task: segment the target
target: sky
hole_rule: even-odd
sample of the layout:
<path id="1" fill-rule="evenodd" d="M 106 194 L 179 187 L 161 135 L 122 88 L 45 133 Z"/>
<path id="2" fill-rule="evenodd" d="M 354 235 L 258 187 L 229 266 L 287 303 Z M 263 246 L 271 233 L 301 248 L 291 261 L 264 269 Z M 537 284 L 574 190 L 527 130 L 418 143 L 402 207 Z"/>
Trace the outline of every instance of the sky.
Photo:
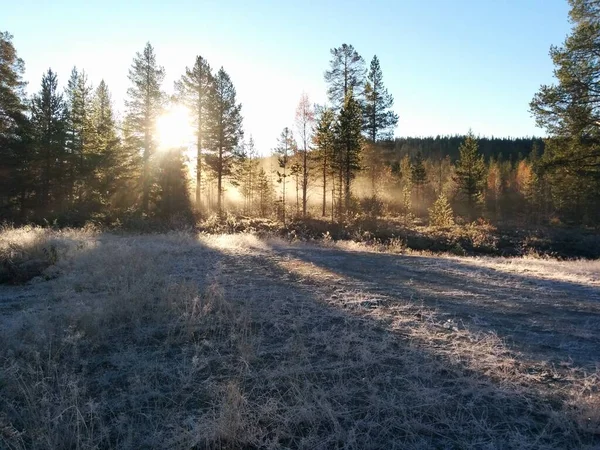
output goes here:
<path id="1" fill-rule="evenodd" d="M 542 136 L 528 110 L 528 105 L 540 85 L 553 82 L 553 66 L 548 53 L 550 45 L 561 45 L 570 29 L 567 0 L 321 0 L 317 1 L 261 0 L 158 0 L 22 0 L 18 2 L 0 0 L 1 26 L 14 36 L 13 42 L 26 67 L 25 77 L 30 94 L 38 90 L 43 73 L 50 67 L 58 73 L 60 85 L 65 86 L 73 65 L 84 69 L 95 86 L 102 78 L 109 84 L 115 107 L 122 115 L 128 82 L 127 74 L 136 52 L 141 52 L 148 41 L 154 46 L 159 64 L 166 69 L 164 90 L 172 94 L 173 84 L 198 55 L 204 56 L 215 70 L 222 66 L 230 75 L 241 103 L 246 137 L 252 135 L 260 152 L 266 155 L 276 144 L 276 139 L 285 126 L 293 127 L 296 106 L 303 91 L 316 103 L 326 103 L 326 86 L 322 74 L 329 68 L 330 50 L 344 43 L 353 45 L 368 65 L 375 53 L 380 60 L 385 84 L 395 100 L 394 109 L 400 118 L 395 136 L 424 136 L 467 133 L 469 129 L 480 136 Z"/>

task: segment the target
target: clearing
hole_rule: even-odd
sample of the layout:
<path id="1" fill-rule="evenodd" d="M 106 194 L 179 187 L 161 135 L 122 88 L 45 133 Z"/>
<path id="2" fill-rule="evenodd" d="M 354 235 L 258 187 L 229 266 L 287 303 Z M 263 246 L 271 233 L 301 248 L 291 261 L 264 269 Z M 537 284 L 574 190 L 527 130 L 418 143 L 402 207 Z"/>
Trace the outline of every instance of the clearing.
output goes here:
<path id="1" fill-rule="evenodd" d="M 238 449 L 279 448 L 333 449 L 502 448 L 600 448 L 600 261 L 448 257 L 384 253 L 353 243 L 293 243 L 246 234 L 213 236 L 173 233 L 158 235 L 115 235 L 69 230 L 60 232 L 32 229 L 2 231 L 0 245 L 23 253 L 51 254 L 57 261 L 40 276 L 21 286 L 0 285 L 0 448 L 153 448 Z"/>

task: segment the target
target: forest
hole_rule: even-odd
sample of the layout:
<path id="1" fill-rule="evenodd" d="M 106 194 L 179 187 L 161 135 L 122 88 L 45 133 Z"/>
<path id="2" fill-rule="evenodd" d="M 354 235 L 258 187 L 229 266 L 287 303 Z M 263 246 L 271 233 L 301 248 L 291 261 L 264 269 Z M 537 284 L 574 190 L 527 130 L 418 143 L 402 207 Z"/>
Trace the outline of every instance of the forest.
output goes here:
<path id="1" fill-rule="evenodd" d="M 398 120 L 396 110 L 408 115 L 385 88 L 382 68 L 377 55 L 368 64 L 352 45 L 345 44 L 330 50 L 330 62 L 324 73 L 329 103 L 324 105 L 313 104 L 305 92 L 299 97 L 294 122 L 280 132 L 275 149 L 256 149 L 250 130 L 243 130 L 243 107 L 237 100 L 234 84 L 225 69 L 214 70 L 206 59 L 198 55 L 173 86 L 173 94 L 168 94 L 163 82 L 165 73 L 150 42 L 132 59 L 122 121 L 118 119 L 110 91 L 104 80 L 92 87 L 85 70 L 74 66 L 65 87 L 51 68 L 44 74 L 37 93 L 27 97 L 23 80 L 25 66 L 6 31 L 0 35 L 0 68 L 2 75 L 0 103 L 0 220 L 16 224 L 32 223 L 79 227 L 87 222 L 107 225 L 149 220 L 196 223 L 213 215 L 221 221 L 226 215 L 268 218 L 283 222 L 311 217 L 346 223 L 358 217 L 400 217 L 439 227 L 478 219 L 509 226 L 570 226 L 595 228 L 598 222 L 600 191 L 598 140 L 598 111 L 594 95 L 600 70 L 590 40 L 589 17 L 595 12 L 572 10 L 573 32 L 562 47 L 551 48 L 558 85 L 542 86 L 529 105 L 532 114 L 549 135 L 545 138 L 479 137 L 473 129 L 465 135 L 426 137 L 393 137 Z M 189 143 L 176 138 L 181 126 L 170 129 L 164 118 L 177 108 L 184 111 L 182 121 L 188 121 L 192 131 Z"/>

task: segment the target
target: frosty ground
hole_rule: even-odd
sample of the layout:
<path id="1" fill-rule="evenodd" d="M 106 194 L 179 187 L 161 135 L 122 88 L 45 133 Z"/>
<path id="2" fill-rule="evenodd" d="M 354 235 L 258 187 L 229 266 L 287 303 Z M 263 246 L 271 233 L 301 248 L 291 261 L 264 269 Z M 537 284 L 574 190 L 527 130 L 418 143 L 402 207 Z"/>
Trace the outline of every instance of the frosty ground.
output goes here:
<path id="1" fill-rule="evenodd" d="M 353 448 L 599 448 L 600 436 L 600 262 L 517 258 L 475 258 L 391 253 L 348 242 L 303 243 L 261 238 L 248 234 L 213 236 L 179 232 L 159 235 L 117 235 L 74 230 L 10 229 L 0 233 L 0 250 L 5 255 L 51 255 L 52 263 L 43 274 L 23 285 L 0 285 L 0 448 L 304 448 L 308 449 Z"/>

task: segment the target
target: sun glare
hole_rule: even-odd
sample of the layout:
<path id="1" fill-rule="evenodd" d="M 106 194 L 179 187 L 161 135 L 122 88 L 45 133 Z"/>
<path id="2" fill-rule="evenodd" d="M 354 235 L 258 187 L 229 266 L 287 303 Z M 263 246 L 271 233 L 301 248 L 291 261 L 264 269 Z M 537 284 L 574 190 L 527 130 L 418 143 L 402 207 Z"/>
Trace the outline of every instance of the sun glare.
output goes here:
<path id="1" fill-rule="evenodd" d="M 156 120 L 156 129 L 158 140 L 160 150 L 167 150 L 172 148 L 188 146 L 192 139 L 192 129 L 188 112 L 183 106 L 175 105 L 169 109 Z"/>

